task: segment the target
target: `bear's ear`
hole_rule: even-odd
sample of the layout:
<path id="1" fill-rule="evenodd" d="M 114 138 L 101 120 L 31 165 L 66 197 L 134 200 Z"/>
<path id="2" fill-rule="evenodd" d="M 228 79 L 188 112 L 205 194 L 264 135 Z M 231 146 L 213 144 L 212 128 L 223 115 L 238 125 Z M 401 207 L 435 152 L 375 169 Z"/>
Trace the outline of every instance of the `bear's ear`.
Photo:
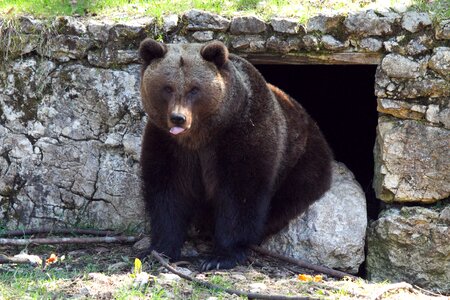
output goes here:
<path id="1" fill-rule="evenodd" d="M 139 52 L 140 57 L 143 59 L 146 65 L 150 64 L 150 62 L 154 59 L 161 58 L 165 55 L 167 51 L 167 47 L 163 44 L 155 41 L 155 40 L 148 38 L 147 38 L 140 43 Z"/>
<path id="2" fill-rule="evenodd" d="M 207 61 L 213 62 L 218 68 L 222 67 L 228 59 L 228 50 L 225 45 L 221 42 L 217 41 L 213 41 L 203 46 L 200 52 L 201 56 Z"/>

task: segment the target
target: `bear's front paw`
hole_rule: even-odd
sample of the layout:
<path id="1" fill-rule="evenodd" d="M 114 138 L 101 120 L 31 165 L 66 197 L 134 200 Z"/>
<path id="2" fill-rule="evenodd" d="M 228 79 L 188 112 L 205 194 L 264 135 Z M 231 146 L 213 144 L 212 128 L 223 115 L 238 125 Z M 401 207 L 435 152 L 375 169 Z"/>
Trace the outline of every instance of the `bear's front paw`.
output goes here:
<path id="1" fill-rule="evenodd" d="M 202 262 L 201 267 L 200 266 L 202 272 L 215 269 L 230 269 L 234 267 L 239 264 L 243 264 L 246 262 L 247 258 L 245 253 L 239 253 L 239 254 L 227 256 L 213 256 L 208 258 L 204 261 Z"/>

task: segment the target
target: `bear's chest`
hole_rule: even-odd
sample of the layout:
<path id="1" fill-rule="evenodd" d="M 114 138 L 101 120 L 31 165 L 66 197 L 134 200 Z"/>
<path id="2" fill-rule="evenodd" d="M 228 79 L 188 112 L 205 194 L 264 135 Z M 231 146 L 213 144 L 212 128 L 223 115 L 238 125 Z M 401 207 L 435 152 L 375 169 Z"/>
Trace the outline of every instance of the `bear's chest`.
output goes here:
<path id="1" fill-rule="evenodd" d="M 217 159 L 216 152 L 212 149 L 204 149 L 200 151 L 199 150 L 198 155 L 202 182 L 206 200 L 210 202 L 213 198 L 217 188 L 218 184 L 217 163 Z"/>

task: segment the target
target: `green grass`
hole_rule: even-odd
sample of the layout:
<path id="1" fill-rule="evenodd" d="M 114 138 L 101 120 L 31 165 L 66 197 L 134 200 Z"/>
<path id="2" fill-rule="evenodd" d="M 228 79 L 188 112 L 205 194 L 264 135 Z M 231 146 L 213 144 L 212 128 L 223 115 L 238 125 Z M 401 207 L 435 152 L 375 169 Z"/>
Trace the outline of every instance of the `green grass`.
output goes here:
<path id="1" fill-rule="evenodd" d="M 0 5 L 0 15 L 9 16 L 18 16 L 24 14 L 30 14 L 41 18 L 59 16 L 57 15 L 108 16 L 119 19 L 125 15 L 140 16 L 151 16 L 158 17 L 173 13 L 179 14 L 193 8 L 204 10 L 227 16 L 238 14 L 255 14 L 267 19 L 272 16 L 281 16 L 294 17 L 305 22 L 307 18 L 323 11 L 336 11 L 345 13 L 367 8 L 374 8 L 378 9 L 402 5 L 406 7 L 412 7 L 429 12 L 441 19 L 450 17 L 449 4 L 448 0 L 174 0 L 170 1 L 164 0 L 44 0 L 1 0 Z"/>
<path id="2" fill-rule="evenodd" d="M 45 271 L 38 268 L 34 268 L 30 266 L 20 266 L 8 271 L 0 270 L 0 299 L 23 299 L 27 298 L 36 299 L 44 299 L 61 298 L 65 294 L 59 289 L 74 276 L 78 276 L 81 274 L 75 271 L 71 272 L 59 269 L 52 269 Z"/>

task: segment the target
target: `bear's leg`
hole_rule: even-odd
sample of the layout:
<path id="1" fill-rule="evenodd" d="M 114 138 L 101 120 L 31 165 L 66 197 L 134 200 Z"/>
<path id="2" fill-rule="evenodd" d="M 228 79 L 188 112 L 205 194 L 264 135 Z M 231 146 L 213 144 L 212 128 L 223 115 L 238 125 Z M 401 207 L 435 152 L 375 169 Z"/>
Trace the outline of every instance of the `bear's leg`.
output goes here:
<path id="1" fill-rule="evenodd" d="M 214 237 L 215 247 L 215 251 L 214 255 L 204 261 L 201 267 L 203 271 L 214 269 L 227 269 L 232 268 L 238 264 L 243 264 L 246 260 L 248 246 L 259 243 L 262 235 L 266 215 L 270 198 L 269 193 L 262 188 L 253 192 L 240 190 L 238 189 L 228 189 L 228 194 L 225 189 L 216 199 Z"/>
<path id="2" fill-rule="evenodd" d="M 143 145 L 141 153 L 141 160 L 143 191 L 143 195 L 146 206 L 146 210 L 150 217 L 151 231 L 151 248 L 139 255 L 140 257 L 150 254 L 153 249 L 164 254 L 175 260 L 179 258 L 181 248 L 186 238 L 187 230 L 192 216 L 193 206 L 192 201 L 186 197 L 186 193 L 183 193 L 183 187 L 181 183 L 185 175 L 190 176 L 191 170 L 186 168 L 181 171 L 177 163 L 173 161 L 177 159 L 173 152 L 173 145 L 166 137 L 150 126 L 147 126 L 144 136 Z"/>
<path id="3" fill-rule="evenodd" d="M 168 256 L 174 260 L 177 260 L 180 256 L 181 248 L 186 238 L 187 232 L 190 222 L 191 209 L 182 198 L 170 191 L 166 191 L 161 194 L 152 196 L 154 204 L 149 210 L 151 225 L 151 249 L 148 251 L 155 250 Z"/>

